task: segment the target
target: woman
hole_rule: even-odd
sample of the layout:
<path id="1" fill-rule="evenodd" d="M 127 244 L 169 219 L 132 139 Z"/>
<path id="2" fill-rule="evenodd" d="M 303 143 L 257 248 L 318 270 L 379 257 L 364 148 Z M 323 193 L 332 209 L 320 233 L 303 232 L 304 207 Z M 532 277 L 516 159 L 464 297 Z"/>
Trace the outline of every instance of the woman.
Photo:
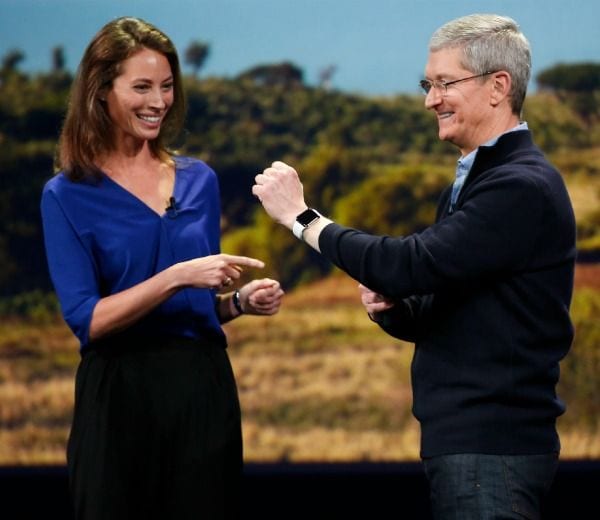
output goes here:
<path id="1" fill-rule="evenodd" d="M 170 154 L 166 144 L 180 132 L 185 110 L 179 63 L 174 45 L 166 35 L 147 22 L 134 18 L 119 18 L 105 25 L 88 45 L 72 87 L 70 102 L 58 148 L 57 173 L 44 187 L 41 205 L 48 265 L 65 320 L 79 340 L 82 359 L 77 373 L 74 417 L 66 453 L 76 519 L 236 518 L 242 463 L 241 420 L 237 393 L 221 324 L 244 314 L 271 315 L 279 310 L 283 293 L 278 282 L 268 279 L 253 280 L 236 291 L 222 292 L 239 278 L 243 269 L 263 268 L 260 260 L 220 253 L 219 234 L 220 211 L 218 182 L 213 171 L 202 161 Z"/>

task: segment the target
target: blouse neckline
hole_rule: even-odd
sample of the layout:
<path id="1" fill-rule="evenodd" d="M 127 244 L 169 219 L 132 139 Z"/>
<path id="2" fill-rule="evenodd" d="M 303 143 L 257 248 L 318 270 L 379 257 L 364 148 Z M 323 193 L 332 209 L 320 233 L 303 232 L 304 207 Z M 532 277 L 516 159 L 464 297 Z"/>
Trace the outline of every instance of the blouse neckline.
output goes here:
<path id="1" fill-rule="evenodd" d="M 174 177 L 173 188 L 169 199 L 165 203 L 165 207 L 161 214 L 155 210 L 144 201 L 132 192 L 115 180 L 102 170 L 103 178 L 107 181 L 114 187 L 115 187 L 129 198 L 138 202 L 137 203 L 145 208 L 153 214 L 162 219 L 168 216 L 169 212 L 169 206 L 176 198 L 175 194 L 177 190 L 178 182 L 178 164 L 175 158 L 174 167 Z"/>

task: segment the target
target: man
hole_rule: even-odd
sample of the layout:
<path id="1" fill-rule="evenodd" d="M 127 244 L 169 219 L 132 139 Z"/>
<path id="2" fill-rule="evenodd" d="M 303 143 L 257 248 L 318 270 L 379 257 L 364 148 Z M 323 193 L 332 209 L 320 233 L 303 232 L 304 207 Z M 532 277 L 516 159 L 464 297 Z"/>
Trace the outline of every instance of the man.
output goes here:
<path id="1" fill-rule="evenodd" d="M 575 225 L 572 207 L 561 176 L 533 143 L 531 132 L 520 116 L 530 74 L 530 46 L 513 19 L 495 15 L 471 15 L 448 22 L 432 35 L 422 88 L 426 94 L 425 106 L 437 116 L 440 139 L 453 143 L 460 152 L 456 181 L 441 196 L 435 224 L 418 234 L 396 238 L 375 236 L 338 225 L 307 206 L 296 170 L 278 161 L 258 175 L 253 190 L 270 216 L 360 282 L 361 299 L 372 319 L 393 336 L 416 343 L 412 369 L 414 413 L 421 426 L 421 454 L 431 490 L 432 508 L 436 519 L 539 518 L 545 494 L 554 480 L 560 446 L 555 420 L 566 409 L 555 393 L 560 361 L 569 350 L 574 334 L 568 311 L 572 293 L 575 256 Z"/>

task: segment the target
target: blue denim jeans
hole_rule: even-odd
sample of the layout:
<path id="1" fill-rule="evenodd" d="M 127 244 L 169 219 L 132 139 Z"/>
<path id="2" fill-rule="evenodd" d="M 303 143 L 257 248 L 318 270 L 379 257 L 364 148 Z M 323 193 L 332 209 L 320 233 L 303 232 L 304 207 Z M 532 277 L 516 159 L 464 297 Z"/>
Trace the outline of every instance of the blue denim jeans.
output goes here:
<path id="1" fill-rule="evenodd" d="M 544 496 L 548 493 L 558 466 L 558 453 L 549 454 L 508 456 L 502 455 L 470 454 L 457 454 L 432 457 L 423 460 L 424 468 L 430 487 L 430 495 L 434 520 L 503 520 L 507 519 L 524 520 L 540 520 Z"/>

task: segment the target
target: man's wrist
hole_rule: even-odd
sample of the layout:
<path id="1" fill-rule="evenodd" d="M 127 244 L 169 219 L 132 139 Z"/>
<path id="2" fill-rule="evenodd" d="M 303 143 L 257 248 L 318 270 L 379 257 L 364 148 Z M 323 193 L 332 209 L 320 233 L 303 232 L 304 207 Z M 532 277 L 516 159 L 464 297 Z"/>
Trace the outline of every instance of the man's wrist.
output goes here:
<path id="1" fill-rule="evenodd" d="M 312 208 L 307 208 L 306 210 L 297 215 L 292 227 L 292 231 L 295 237 L 302 241 L 304 232 L 312 225 L 318 221 L 322 216 L 319 212 Z"/>
<path id="2" fill-rule="evenodd" d="M 375 313 L 367 312 L 369 319 L 375 323 L 380 324 L 383 320 L 383 318 L 382 313 Z"/>

